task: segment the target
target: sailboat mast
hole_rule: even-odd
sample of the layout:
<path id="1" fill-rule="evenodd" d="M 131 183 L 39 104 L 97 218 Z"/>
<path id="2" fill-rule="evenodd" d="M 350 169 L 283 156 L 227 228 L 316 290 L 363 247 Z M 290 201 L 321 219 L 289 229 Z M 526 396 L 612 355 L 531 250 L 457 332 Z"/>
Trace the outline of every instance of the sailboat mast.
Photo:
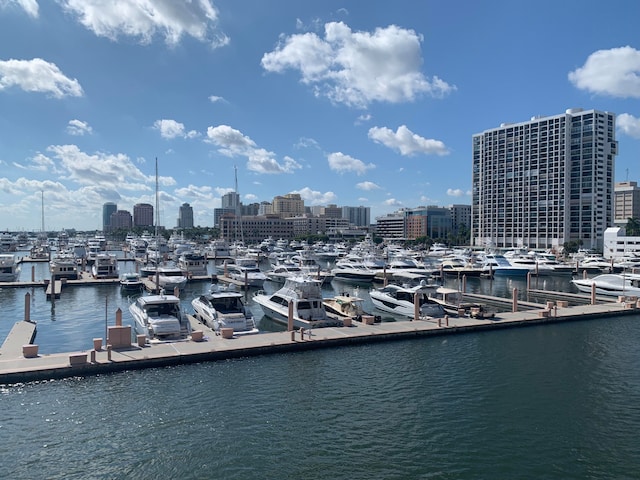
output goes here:
<path id="1" fill-rule="evenodd" d="M 44 192 L 45 191 L 41 190 L 41 230 L 43 234 L 45 230 L 44 213 Z"/>
<path id="2" fill-rule="evenodd" d="M 155 231 L 155 235 L 157 241 L 158 232 L 159 218 L 159 205 L 158 182 L 158 167 L 157 156 L 155 159 L 155 204 L 156 214 Z"/>

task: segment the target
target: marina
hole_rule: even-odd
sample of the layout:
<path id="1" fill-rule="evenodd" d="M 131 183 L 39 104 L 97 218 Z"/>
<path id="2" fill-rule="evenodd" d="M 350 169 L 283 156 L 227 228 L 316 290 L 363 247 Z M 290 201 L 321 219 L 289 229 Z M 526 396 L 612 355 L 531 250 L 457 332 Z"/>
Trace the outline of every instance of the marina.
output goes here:
<path id="1" fill-rule="evenodd" d="M 37 323 L 32 323 L 27 306 L 29 299 L 25 300 L 25 320 L 16 323 L 7 336 L 0 353 L 0 383 L 9 383 L 100 374 L 133 369 L 140 369 L 308 350 L 429 337 L 580 320 L 617 318 L 627 315 L 637 315 L 640 307 L 636 297 L 621 297 L 616 300 L 585 295 L 541 290 L 531 290 L 538 296 L 553 299 L 537 303 L 518 299 L 516 288 L 512 299 L 470 293 L 458 295 L 466 301 L 485 302 L 501 305 L 502 311 L 497 315 L 487 318 L 462 312 L 438 318 L 419 316 L 419 306 L 415 307 L 416 316 L 400 321 L 366 322 L 336 321 L 321 327 L 311 322 L 296 320 L 297 330 L 263 331 L 256 335 L 233 335 L 233 329 L 217 332 L 191 315 L 187 316 L 189 324 L 187 328 L 182 327 L 184 334 L 174 341 L 149 342 L 139 338 L 133 342 L 130 330 L 127 339 L 112 340 L 111 326 L 106 325 L 104 338 L 86 338 L 86 349 L 54 353 L 38 352 L 37 342 L 33 342 Z M 67 288 L 82 284 L 82 280 L 66 280 Z M 116 327 L 122 327 L 121 312 L 117 311 Z M 55 281 L 56 288 L 60 289 L 63 281 Z M 86 278 L 85 283 L 92 283 L 95 279 Z M 113 324 L 113 320 L 107 318 L 104 323 Z M 119 279 L 108 279 L 114 284 Z M 448 292 L 457 292 L 449 287 Z"/>

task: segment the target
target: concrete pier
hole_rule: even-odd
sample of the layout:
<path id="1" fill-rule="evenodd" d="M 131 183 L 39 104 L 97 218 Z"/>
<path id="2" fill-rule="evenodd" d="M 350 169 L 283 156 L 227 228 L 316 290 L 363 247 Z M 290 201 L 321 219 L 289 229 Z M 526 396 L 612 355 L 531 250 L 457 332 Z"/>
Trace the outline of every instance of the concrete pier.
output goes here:
<path id="1" fill-rule="evenodd" d="M 0 384 L 3 384 L 106 373 L 130 370 L 261 355 L 346 346 L 384 341 L 412 339 L 438 335 L 454 334 L 573 321 L 582 321 L 596 319 L 615 321 L 624 315 L 640 315 L 638 303 L 623 301 L 568 307 L 554 303 L 553 308 L 549 308 L 549 302 L 539 309 L 509 313 L 501 313 L 490 319 L 476 319 L 468 317 L 450 317 L 445 321 L 427 318 L 413 321 L 384 322 L 371 325 L 355 322 L 351 326 L 319 328 L 305 332 L 304 338 L 288 331 L 239 336 L 228 339 L 216 335 L 208 328 L 191 317 L 192 329 L 199 332 L 194 339 L 174 342 L 154 342 L 141 346 L 137 342 L 118 349 L 95 350 L 91 339 L 87 339 L 87 351 L 52 354 L 41 352 L 35 358 L 25 358 L 22 352 L 25 336 L 13 341 L 6 340 L 0 355 Z M 13 347 L 20 344 L 20 351 Z"/>

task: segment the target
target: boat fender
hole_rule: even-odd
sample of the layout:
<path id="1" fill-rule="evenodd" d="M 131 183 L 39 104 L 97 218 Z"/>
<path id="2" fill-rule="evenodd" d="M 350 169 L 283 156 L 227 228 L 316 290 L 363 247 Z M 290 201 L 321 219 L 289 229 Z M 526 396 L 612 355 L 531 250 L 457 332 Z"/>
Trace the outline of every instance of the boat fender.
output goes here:
<path id="1" fill-rule="evenodd" d="M 357 315 L 355 319 L 357 320 L 355 321 L 362 322 L 362 315 Z"/>

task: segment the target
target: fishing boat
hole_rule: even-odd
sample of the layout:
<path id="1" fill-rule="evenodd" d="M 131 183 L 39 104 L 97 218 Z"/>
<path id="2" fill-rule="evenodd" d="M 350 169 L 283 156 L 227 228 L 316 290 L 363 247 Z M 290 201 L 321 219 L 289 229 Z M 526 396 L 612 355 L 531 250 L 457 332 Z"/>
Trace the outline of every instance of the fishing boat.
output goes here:
<path id="1" fill-rule="evenodd" d="M 297 276 L 287 278 L 283 287 L 271 294 L 259 290 L 253 297 L 254 302 L 260 305 L 265 315 L 282 324 L 288 325 L 290 314 L 294 328 L 311 328 L 338 325 L 342 323 L 328 316 L 323 303 L 321 287 L 322 282 L 307 276 Z"/>
<path id="2" fill-rule="evenodd" d="M 173 341 L 187 338 L 191 331 L 190 324 L 187 317 L 182 310 L 179 298 L 173 295 L 160 294 L 156 295 L 140 296 L 129 306 L 129 310 L 133 317 L 134 321 L 134 327 L 137 334 L 146 335 L 148 341 L 162 341 L 169 340 Z"/>
<path id="3" fill-rule="evenodd" d="M 364 310 L 364 299 L 360 297 L 354 296 L 348 293 L 344 293 L 332 297 L 324 298 L 323 303 L 328 315 L 342 321 L 349 319 L 362 322 L 364 318 L 368 317 L 372 318 L 374 323 L 380 323 L 382 319 L 380 315 L 374 315 Z"/>
<path id="4" fill-rule="evenodd" d="M 233 328 L 234 335 L 239 335 L 254 334 L 259 332 L 254 319 L 252 312 L 243 302 L 243 294 L 235 289 L 235 285 L 231 284 L 226 286 L 222 286 L 218 284 L 212 284 L 209 292 L 193 299 L 191 303 L 195 313 L 195 317 L 214 331 L 219 334 L 222 328 Z"/>

